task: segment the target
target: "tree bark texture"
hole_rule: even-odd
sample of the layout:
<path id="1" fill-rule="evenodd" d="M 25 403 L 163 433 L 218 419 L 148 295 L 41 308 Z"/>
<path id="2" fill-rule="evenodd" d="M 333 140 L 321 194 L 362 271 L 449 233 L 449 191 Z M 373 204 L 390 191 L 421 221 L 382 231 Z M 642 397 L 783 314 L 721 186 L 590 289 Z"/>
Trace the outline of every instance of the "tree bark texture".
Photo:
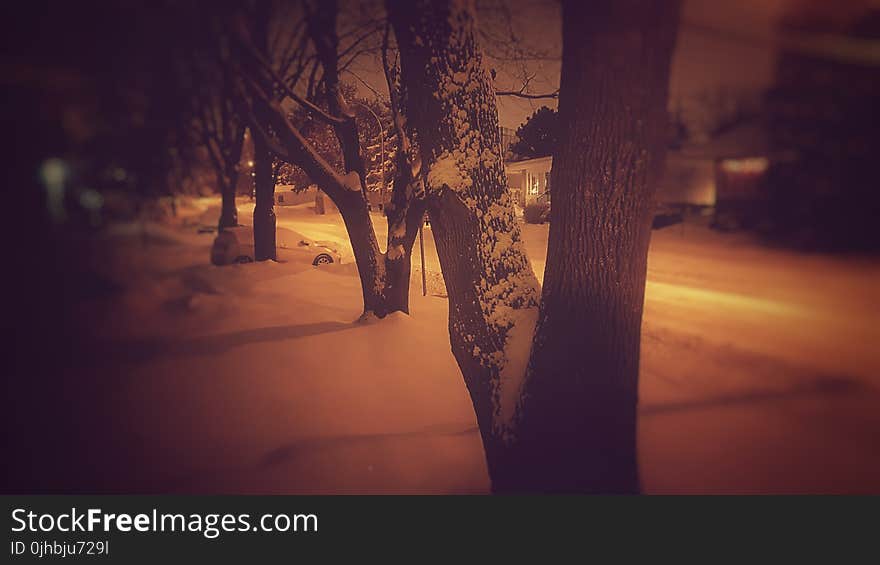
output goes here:
<path id="1" fill-rule="evenodd" d="M 639 490 L 636 441 L 640 335 L 650 229 L 654 208 L 654 182 L 665 149 L 666 111 L 670 59 L 675 39 L 678 5 L 667 0 L 609 0 L 589 3 L 566 1 L 563 8 L 563 60 L 559 110 L 560 138 L 551 173 L 552 216 L 540 314 L 517 424 L 517 440 L 508 447 L 493 477 L 497 491 L 562 491 L 633 493 Z"/>
<path id="2" fill-rule="evenodd" d="M 389 14 L 400 50 L 406 126 L 421 158 L 420 171 L 449 299 L 450 342 L 475 407 L 494 492 L 637 492 L 636 419 L 640 329 L 653 202 L 653 179 L 664 146 L 666 92 L 678 10 L 676 2 L 644 0 L 566 2 L 563 17 L 564 46 L 560 106 L 561 137 L 552 173 L 553 214 L 544 287 L 540 292 L 522 247 L 503 168 L 494 95 L 475 42 L 472 2 L 389 0 Z"/>
<path id="3" fill-rule="evenodd" d="M 514 349 L 528 350 L 537 314 L 539 287 L 523 246 L 506 182 L 494 90 L 476 43 L 473 3 L 389 0 L 388 11 L 400 51 L 402 96 L 400 101 L 406 139 L 412 144 L 414 177 L 425 196 L 449 300 L 449 326 L 451 346 L 471 396 L 488 459 L 492 461 L 497 448 L 510 440 L 512 417 L 524 373 L 526 356 L 516 359 L 507 354 Z"/>

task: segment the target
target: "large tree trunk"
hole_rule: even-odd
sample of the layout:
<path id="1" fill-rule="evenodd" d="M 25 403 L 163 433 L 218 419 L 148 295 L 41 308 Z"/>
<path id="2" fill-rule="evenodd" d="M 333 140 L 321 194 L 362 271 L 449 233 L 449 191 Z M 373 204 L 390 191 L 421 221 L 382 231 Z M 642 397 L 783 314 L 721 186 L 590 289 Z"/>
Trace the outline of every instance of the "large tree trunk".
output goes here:
<path id="1" fill-rule="evenodd" d="M 385 265 L 385 279 L 384 296 L 389 310 L 409 313 L 409 298 L 412 251 L 419 228 L 423 221 L 425 210 L 425 200 L 412 194 L 414 189 L 411 176 L 406 174 L 405 169 L 400 169 L 401 172 L 395 175 L 391 202 L 385 209 L 388 225 L 387 249 L 384 257 Z"/>
<path id="2" fill-rule="evenodd" d="M 515 409 L 537 313 L 539 288 L 523 247 L 507 185 L 503 162 L 494 91 L 475 41 L 473 6 L 466 3 L 392 0 L 388 2 L 389 15 L 401 54 L 401 84 L 406 94 L 400 102 L 406 138 L 412 142 L 417 182 L 422 182 L 449 301 L 449 330 L 452 349 L 470 393 L 492 474 L 497 453 L 512 437 Z"/>
<path id="3" fill-rule="evenodd" d="M 396 223 L 389 219 L 389 234 L 386 254 L 380 252 L 367 205 L 362 193 L 349 191 L 335 195 L 333 199 L 340 211 L 349 235 L 360 275 L 366 315 L 374 315 L 381 318 L 395 312 L 409 313 L 409 296 L 411 269 L 411 254 L 420 221 L 424 212 L 424 204 L 415 203 L 403 212 L 403 216 Z M 395 225 L 402 225 L 398 230 Z"/>
<path id="4" fill-rule="evenodd" d="M 348 230 L 361 278 L 366 314 L 372 313 L 380 318 L 397 311 L 409 312 L 408 300 L 410 269 L 410 254 L 415 235 L 407 221 L 406 209 L 400 221 L 405 225 L 401 232 L 392 234 L 393 229 L 389 229 L 388 247 L 384 256 L 379 250 L 369 211 L 366 194 L 366 165 L 360 143 L 355 115 L 341 91 L 338 72 L 338 38 L 336 32 L 337 3 L 333 0 L 323 0 L 307 4 L 309 33 L 324 72 L 323 80 L 329 113 L 340 120 L 332 125 L 341 148 L 344 168 L 349 179 L 356 173 L 360 194 L 356 194 L 354 182 L 350 180 L 347 191 L 327 191 L 342 215 Z"/>
<path id="5" fill-rule="evenodd" d="M 384 298 L 385 278 L 384 261 L 381 254 L 366 202 L 360 190 L 325 190 L 339 210 L 347 230 L 354 254 L 360 279 L 364 304 L 364 317 L 372 315 L 381 318 L 390 313 Z"/>
<path id="6" fill-rule="evenodd" d="M 495 476 L 497 490 L 551 490 L 605 492 L 635 492 L 639 490 L 636 443 L 640 334 L 646 277 L 647 256 L 654 205 L 654 178 L 665 149 L 667 118 L 666 108 L 670 58 L 675 38 L 678 6 L 669 0 L 612 0 L 584 3 L 572 0 L 563 4 L 563 59 L 559 109 L 561 129 L 551 175 L 552 216 L 541 308 L 517 430 L 517 441 L 510 445 Z"/>
<path id="7" fill-rule="evenodd" d="M 501 159 L 494 97 L 474 41 L 472 7 L 454 3 L 389 1 L 389 13 L 401 51 L 402 77 L 407 89 L 407 122 L 419 144 L 433 229 L 450 301 L 450 336 L 453 350 L 473 400 L 494 492 L 635 492 L 639 489 L 636 459 L 636 414 L 640 328 L 652 205 L 651 176 L 662 146 L 669 61 L 674 38 L 677 5 L 665 1 L 607 0 L 591 3 L 567 2 L 564 11 L 564 43 L 560 117 L 563 129 L 552 175 L 553 218 L 540 317 L 537 311 L 537 286 L 519 240 Z"/>

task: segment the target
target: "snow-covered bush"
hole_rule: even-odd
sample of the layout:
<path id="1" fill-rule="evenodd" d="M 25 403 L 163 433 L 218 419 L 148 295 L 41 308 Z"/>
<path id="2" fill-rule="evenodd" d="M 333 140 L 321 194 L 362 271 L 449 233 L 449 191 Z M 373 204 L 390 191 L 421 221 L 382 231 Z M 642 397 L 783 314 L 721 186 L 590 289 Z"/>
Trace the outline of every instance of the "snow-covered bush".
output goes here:
<path id="1" fill-rule="evenodd" d="M 527 204 L 523 210 L 523 217 L 525 222 L 531 224 L 544 224 L 548 219 L 550 206 L 545 203 L 530 203 L 532 204 Z"/>

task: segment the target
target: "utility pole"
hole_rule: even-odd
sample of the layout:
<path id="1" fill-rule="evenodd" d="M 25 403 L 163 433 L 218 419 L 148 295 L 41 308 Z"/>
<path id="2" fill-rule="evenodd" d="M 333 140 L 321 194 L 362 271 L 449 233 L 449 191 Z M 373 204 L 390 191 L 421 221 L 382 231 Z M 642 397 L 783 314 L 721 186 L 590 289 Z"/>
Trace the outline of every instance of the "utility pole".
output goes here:
<path id="1" fill-rule="evenodd" d="M 426 282 L 425 259 L 424 245 L 423 240 L 423 236 L 424 216 L 421 217 L 418 234 L 419 234 L 420 257 L 421 265 L 422 284 L 423 290 L 423 296 L 426 296 Z"/>

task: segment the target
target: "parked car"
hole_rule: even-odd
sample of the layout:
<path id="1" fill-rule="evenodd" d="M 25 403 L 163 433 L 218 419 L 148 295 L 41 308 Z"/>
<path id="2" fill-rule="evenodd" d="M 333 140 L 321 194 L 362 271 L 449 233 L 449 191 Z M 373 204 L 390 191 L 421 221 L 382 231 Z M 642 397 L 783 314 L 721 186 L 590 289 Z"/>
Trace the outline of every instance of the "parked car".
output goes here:
<path id="1" fill-rule="evenodd" d="M 226 265 L 236 263 L 249 263 L 255 261 L 254 239 L 253 228 L 249 226 L 239 226 L 231 228 L 226 228 L 217 235 L 214 241 L 211 252 L 212 263 L 216 265 Z M 284 249 L 292 252 L 301 259 L 310 263 L 315 266 L 341 262 L 341 256 L 333 242 L 313 241 L 289 230 L 279 229 L 276 233 L 276 245 L 278 249 Z"/>
<path id="2" fill-rule="evenodd" d="M 684 221 L 684 217 L 683 213 L 679 208 L 667 205 L 659 204 L 656 210 L 652 222 L 652 229 L 656 230 L 681 223 Z"/>
<path id="3" fill-rule="evenodd" d="M 670 226 L 684 222 L 684 215 L 680 208 L 672 205 L 658 204 L 652 222 L 652 229 L 657 230 Z M 540 201 L 540 199 L 526 205 L 522 213 L 525 223 L 542 224 L 551 220 L 551 208 L 549 200 Z"/>

